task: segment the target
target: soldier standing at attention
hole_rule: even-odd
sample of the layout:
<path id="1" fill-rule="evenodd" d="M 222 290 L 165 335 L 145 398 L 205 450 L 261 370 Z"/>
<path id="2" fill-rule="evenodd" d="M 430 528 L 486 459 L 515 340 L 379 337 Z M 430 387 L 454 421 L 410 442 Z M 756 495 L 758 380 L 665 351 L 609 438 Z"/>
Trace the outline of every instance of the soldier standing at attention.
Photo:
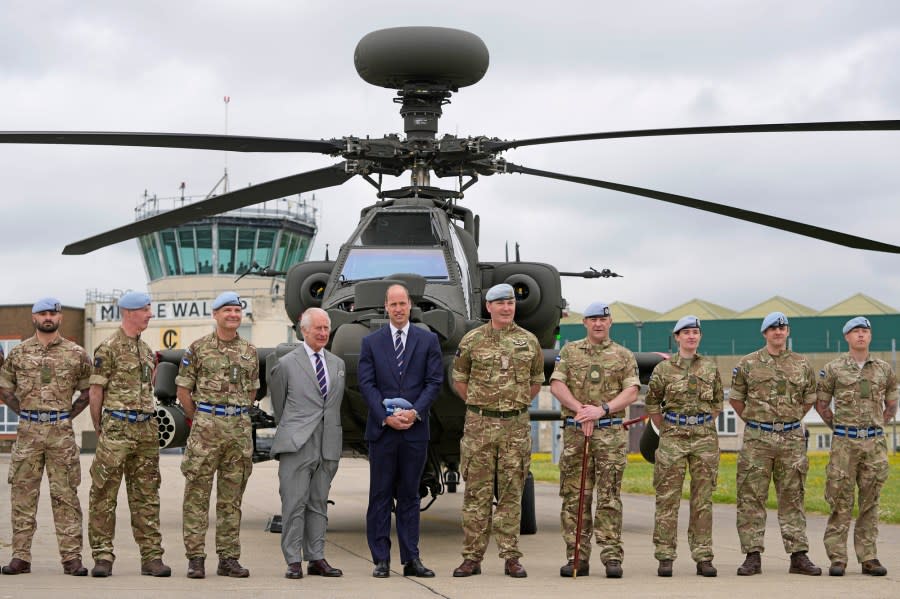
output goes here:
<path id="1" fill-rule="evenodd" d="M 91 371 L 90 361 L 84 349 L 61 336 L 58 330 L 62 320 L 61 303 L 56 298 L 43 298 L 33 305 L 31 315 L 36 334 L 13 348 L 5 363 L 0 355 L 0 399 L 19 416 L 19 427 L 10 460 L 9 475 L 12 523 L 12 561 L 1 569 L 5 575 L 27 574 L 31 571 L 31 545 L 36 526 L 36 513 L 43 471 L 46 466 L 57 538 L 64 574 L 84 577 L 88 572 L 82 564 L 83 533 L 82 512 L 76 490 L 81 479 L 79 452 L 70 421 L 88 406 L 88 390 Z M 72 399 L 76 390 L 82 392 L 73 404 Z"/>
<path id="2" fill-rule="evenodd" d="M 847 565 L 847 540 L 854 502 L 855 488 L 858 487 L 858 515 L 854 529 L 854 546 L 863 574 L 882 577 L 888 572 L 877 558 L 878 508 L 880 492 L 888 477 L 889 467 L 883 426 L 896 416 L 898 402 L 897 378 L 887 362 L 871 357 L 869 350 L 872 337 L 870 321 L 862 316 L 847 321 L 842 330 L 849 347 L 848 353 L 828 363 L 821 372 L 818 384 L 816 410 L 833 431 L 830 460 L 826 470 L 825 498 L 832 510 L 826 525 L 824 543 L 831 564 L 829 570 L 830 576 L 843 576 Z"/>
<path id="3" fill-rule="evenodd" d="M 92 483 L 89 496 L 89 539 L 95 564 L 90 574 L 95 577 L 111 577 L 114 559 L 113 542 L 115 531 L 117 497 L 123 476 L 126 484 L 134 538 L 140 549 L 141 574 L 159 577 L 171 576 L 171 569 L 162 562 L 163 549 L 161 544 L 159 490 L 161 480 L 159 466 L 159 441 L 152 382 L 156 358 L 151 349 L 140 337 L 152 318 L 151 297 L 144 292 L 128 292 L 118 299 L 121 316 L 121 325 L 117 332 L 100 344 L 94 352 L 93 374 L 90 378 L 90 413 L 98 437 L 97 448 L 91 470 Z"/>
<path id="4" fill-rule="evenodd" d="M 575 574 L 574 553 L 576 542 L 580 544 L 577 576 L 588 576 L 592 530 L 596 537 L 608 578 L 621 578 L 623 551 L 621 542 L 622 510 L 620 490 L 627 457 L 627 434 L 622 424 L 626 408 L 637 399 L 640 385 L 636 360 L 632 352 L 610 340 L 609 334 L 612 323 L 609 306 L 602 302 L 594 302 L 585 311 L 583 321 L 588 336 L 584 339 L 566 344 L 560 352 L 551 379 L 551 392 L 561 402 L 564 418 L 563 449 L 560 459 L 561 526 L 566 547 L 567 563 L 560 568 L 560 576 L 571 577 Z M 590 438 L 581 537 L 576 540 L 582 458 L 586 436 Z M 593 524 L 591 520 L 591 503 L 595 486 L 597 490 L 597 504 Z"/>
<path id="5" fill-rule="evenodd" d="M 176 382 L 178 399 L 188 417 L 193 421 L 181 467 L 185 480 L 183 511 L 183 532 L 188 566 L 187 577 L 205 578 L 205 541 L 213 477 L 217 474 L 216 530 L 216 549 L 219 559 L 216 574 L 239 578 L 249 577 L 249 570 L 241 566 L 240 527 L 242 497 L 252 470 L 252 427 L 248 412 L 254 401 L 259 386 L 259 364 L 256 348 L 237 334 L 242 321 L 243 308 L 239 295 L 229 291 L 219 295 L 211 304 L 217 328 L 214 332 L 195 341 L 185 353 Z"/>
<path id="6" fill-rule="evenodd" d="M 500 558 L 505 560 L 504 573 L 517 579 L 528 575 L 518 559 L 523 555 L 518 547 L 522 495 L 531 460 L 531 441 L 528 408 L 543 381 L 543 358 L 539 342 L 533 334 L 514 323 L 516 301 L 512 286 L 504 283 L 491 287 L 484 296 L 491 321 L 465 334 L 458 348 L 452 374 L 455 389 L 468 405 L 461 446 L 461 472 L 466 484 L 462 510 L 462 524 L 464 533 L 463 562 L 453 573 L 454 578 L 480 574 L 482 560 L 493 528 L 496 535 Z M 495 476 L 497 481 L 497 506 L 492 515 Z"/>
<path id="7" fill-rule="evenodd" d="M 725 400 L 719 373 L 713 361 L 697 353 L 702 334 L 699 320 L 694 316 L 685 316 L 676 323 L 673 333 L 678 346 L 678 353 L 655 367 L 650 380 L 646 402 L 647 412 L 659 431 L 659 445 L 655 455 L 654 481 L 656 504 L 654 535 L 655 557 L 659 561 L 658 576 L 671 578 L 676 554 L 677 520 L 686 466 L 690 472 L 690 512 L 688 539 L 697 574 L 706 577 L 715 577 L 718 573 L 712 563 L 712 494 L 716 485 L 719 460 L 718 438 L 715 422 Z"/>
<path id="8" fill-rule="evenodd" d="M 787 317 L 782 312 L 772 312 L 762 320 L 761 331 L 766 343 L 765 347 L 742 358 L 734 369 L 729 399 L 735 411 L 746 423 L 737 466 L 736 484 L 737 506 L 737 528 L 745 561 L 737 570 L 738 576 L 748 576 L 761 573 L 761 553 L 764 549 L 764 536 L 767 513 L 766 508 L 770 480 L 774 480 L 782 538 L 785 549 L 790 555 L 789 573 L 819 576 L 822 571 L 809 560 L 804 501 L 804 493 L 808 464 L 806 441 L 800 421 L 816 401 L 815 373 L 806 358 L 787 349 L 790 328 Z"/>

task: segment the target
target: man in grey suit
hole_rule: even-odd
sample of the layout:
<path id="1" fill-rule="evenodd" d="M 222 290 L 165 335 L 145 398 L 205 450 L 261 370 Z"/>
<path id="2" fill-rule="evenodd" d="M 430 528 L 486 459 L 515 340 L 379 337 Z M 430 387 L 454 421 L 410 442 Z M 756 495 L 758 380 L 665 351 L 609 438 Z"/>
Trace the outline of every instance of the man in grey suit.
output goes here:
<path id="1" fill-rule="evenodd" d="M 327 524 L 327 501 L 332 479 L 336 472 L 342 449 L 342 433 L 340 409 L 345 384 L 344 360 L 324 349 L 330 334 L 330 319 L 324 310 L 310 307 L 301 316 L 300 327 L 304 340 L 300 346 L 281 358 L 270 376 L 269 388 L 277 426 L 271 454 L 278 461 L 283 524 L 281 546 L 288 567 L 285 576 L 290 579 L 302 579 L 301 559 L 308 560 L 307 574 L 333 577 L 342 576 L 342 571 L 329 565 L 324 556 L 324 540 Z"/>

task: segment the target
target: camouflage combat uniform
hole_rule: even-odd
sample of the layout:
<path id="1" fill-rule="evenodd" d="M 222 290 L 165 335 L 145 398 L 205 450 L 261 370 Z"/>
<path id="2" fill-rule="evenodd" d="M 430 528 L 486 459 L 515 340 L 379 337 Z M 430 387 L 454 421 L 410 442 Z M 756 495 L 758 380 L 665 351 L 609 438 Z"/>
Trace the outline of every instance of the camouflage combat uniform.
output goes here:
<path id="1" fill-rule="evenodd" d="M 655 556 L 656 560 L 674 560 L 676 556 L 677 522 L 686 465 L 690 472 L 690 515 L 688 531 L 688 540 L 694 562 L 713 560 L 712 537 L 712 494 L 716 486 L 719 460 L 718 439 L 715 420 L 710 420 L 702 424 L 675 424 L 664 419 L 660 431 L 660 441 L 655 455 L 654 482 L 656 493 L 656 507 L 654 532 Z M 724 398 L 720 376 L 713 360 L 698 354 L 689 361 L 678 354 L 657 365 L 652 374 L 646 399 L 647 413 L 652 414 L 670 414 L 689 417 L 721 411 Z"/>
<path id="2" fill-rule="evenodd" d="M 89 382 L 104 387 L 103 414 L 95 457 L 90 471 L 92 480 L 89 498 L 89 540 L 95 561 L 104 560 L 114 562 L 113 543 L 115 532 L 117 497 L 124 474 L 134 538 L 139 547 L 142 563 L 161 558 L 163 551 L 161 544 L 159 489 L 161 481 L 159 466 L 159 441 L 152 384 L 155 357 L 149 346 L 139 338 L 129 338 L 120 327 L 117 332 L 100 344 L 95 351 L 94 368 Z M 113 412 L 126 415 L 131 419 L 125 420 L 114 417 Z"/>
<path id="3" fill-rule="evenodd" d="M 627 455 L 627 433 L 620 423 L 593 429 L 588 459 L 579 554 L 579 561 L 588 561 L 591 554 L 590 540 L 593 530 L 604 564 L 610 560 L 623 561 L 623 551 L 621 542 L 622 510 L 620 491 Z M 586 338 L 565 345 L 560 352 L 551 380 L 563 381 L 577 400 L 583 404 L 597 406 L 612 400 L 628 387 L 640 385 L 636 361 L 631 351 L 607 339 L 596 346 Z M 562 531 L 568 560 L 574 559 L 584 436 L 575 426 L 566 426 L 563 433 L 563 449 L 559 460 Z M 591 504 L 595 486 L 597 490 L 597 504 L 593 524 L 591 520 Z M 624 418 L 625 410 L 604 416 L 604 418 Z M 563 417 L 574 417 L 575 413 L 563 406 Z"/>
<path id="4" fill-rule="evenodd" d="M 213 478 L 217 473 L 216 529 L 216 551 L 221 559 L 240 558 L 240 526 L 242 497 L 252 469 L 252 425 L 245 409 L 250 406 L 260 385 L 257 352 L 255 347 L 238 336 L 229 341 L 222 340 L 214 332 L 195 341 L 184 355 L 176 384 L 191 391 L 193 400 L 197 406 L 181 467 L 186 480 L 183 505 L 183 533 L 187 558 L 205 558 L 205 539 L 208 527 L 209 509 Z M 198 408 L 201 404 L 222 407 L 209 414 Z"/>
<path id="5" fill-rule="evenodd" d="M 860 563 L 877 558 L 878 506 L 880 491 L 887 479 L 889 471 L 886 440 L 883 433 L 877 436 L 868 436 L 868 432 L 874 429 L 883 430 L 884 402 L 898 401 L 897 378 L 887 362 L 869 357 L 861 369 L 848 353 L 827 364 L 820 374 L 817 393 L 819 401 L 828 402 L 834 397 L 834 427 L 854 427 L 867 432 L 865 439 L 833 434 L 830 458 L 826 471 L 825 498 L 832 511 L 827 523 L 824 538 L 826 551 L 831 562 L 847 562 L 847 540 L 854 502 L 855 487 L 858 487 L 858 515 L 854 529 L 854 541 L 856 556 Z"/>
<path id="6" fill-rule="evenodd" d="M 543 357 L 539 343 L 533 334 L 513 323 L 497 331 L 488 323 L 467 333 L 460 342 L 453 368 L 453 381 L 468 384 L 466 417 L 461 446 L 461 473 L 466 484 L 462 512 L 462 522 L 464 535 L 463 558 L 479 562 L 483 559 L 493 526 L 501 559 L 519 558 L 518 537 L 521 515 L 521 498 L 531 459 L 531 441 L 528 408 L 532 400 L 530 386 L 544 382 Z M 492 518 L 492 509 L 495 475 L 497 479 L 498 502 Z"/>
<path id="7" fill-rule="evenodd" d="M 77 492 L 81 477 L 79 453 L 72 427 L 71 417 L 59 421 L 59 412 L 71 413 L 74 391 L 88 389 L 91 366 L 86 350 L 59 335 L 46 347 L 34 336 L 14 348 L 0 370 L 0 387 L 13 392 L 20 401 L 20 411 L 29 412 L 39 420 L 20 417 L 16 441 L 11 452 L 9 473 L 12 525 L 12 557 L 31 562 L 31 545 L 36 526 L 36 513 L 43 472 L 46 467 L 59 551 L 63 562 L 81 557 L 83 542 L 82 512 Z"/>
<path id="8" fill-rule="evenodd" d="M 776 357 L 763 348 L 742 358 L 734 369 L 729 399 L 746 403 L 741 418 L 748 423 L 743 432 L 743 445 L 738 458 L 736 481 L 737 509 L 737 528 L 743 553 L 764 552 L 764 536 L 767 513 L 766 509 L 770 480 L 774 480 L 778 509 L 778 516 L 784 548 L 789 553 L 808 551 L 804 505 L 805 484 L 808 467 L 805 435 L 798 423 L 816 400 L 816 384 L 814 371 L 805 357 L 786 349 Z M 784 430 L 786 424 L 794 429 Z"/>

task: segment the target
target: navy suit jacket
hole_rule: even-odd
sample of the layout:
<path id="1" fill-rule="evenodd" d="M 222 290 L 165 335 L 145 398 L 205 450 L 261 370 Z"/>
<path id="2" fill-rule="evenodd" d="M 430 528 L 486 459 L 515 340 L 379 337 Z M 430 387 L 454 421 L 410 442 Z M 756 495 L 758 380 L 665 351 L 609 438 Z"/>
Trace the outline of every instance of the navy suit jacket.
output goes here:
<path id="1" fill-rule="evenodd" d="M 397 366 L 390 326 L 386 325 L 363 338 L 361 348 L 358 371 L 358 383 L 361 393 L 368 405 L 368 416 L 365 434 L 365 441 L 378 441 L 387 426 L 382 424 L 387 416 L 382 399 L 402 397 L 411 403 L 420 418 L 408 430 L 400 431 L 407 440 L 430 440 L 429 414 L 431 405 L 437 396 L 443 381 L 443 368 L 442 355 L 437 335 L 429 330 L 421 328 L 411 323 L 408 331 L 404 354 L 404 370 L 402 376 Z"/>

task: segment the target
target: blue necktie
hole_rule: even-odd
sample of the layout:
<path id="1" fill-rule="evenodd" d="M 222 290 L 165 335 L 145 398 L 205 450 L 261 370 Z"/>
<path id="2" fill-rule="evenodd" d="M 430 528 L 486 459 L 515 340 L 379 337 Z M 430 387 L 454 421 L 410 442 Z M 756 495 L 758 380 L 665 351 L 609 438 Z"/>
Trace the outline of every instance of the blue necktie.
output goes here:
<path id="1" fill-rule="evenodd" d="M 398 330 L 396 333 L 395 344 L 394 343 L 395 354 L 399 371 L 402 375 L 404 361 L 403 359 L 404 347 L 402 339 L 402 331 Z"/>
<path id="2" fill-rule="evenodd" d="M 322 396 L 327 397 L 327 382 L 324 364 L 318 352 L 314 353 L 316 365 L 315 363 L 316 376 Z"/>

